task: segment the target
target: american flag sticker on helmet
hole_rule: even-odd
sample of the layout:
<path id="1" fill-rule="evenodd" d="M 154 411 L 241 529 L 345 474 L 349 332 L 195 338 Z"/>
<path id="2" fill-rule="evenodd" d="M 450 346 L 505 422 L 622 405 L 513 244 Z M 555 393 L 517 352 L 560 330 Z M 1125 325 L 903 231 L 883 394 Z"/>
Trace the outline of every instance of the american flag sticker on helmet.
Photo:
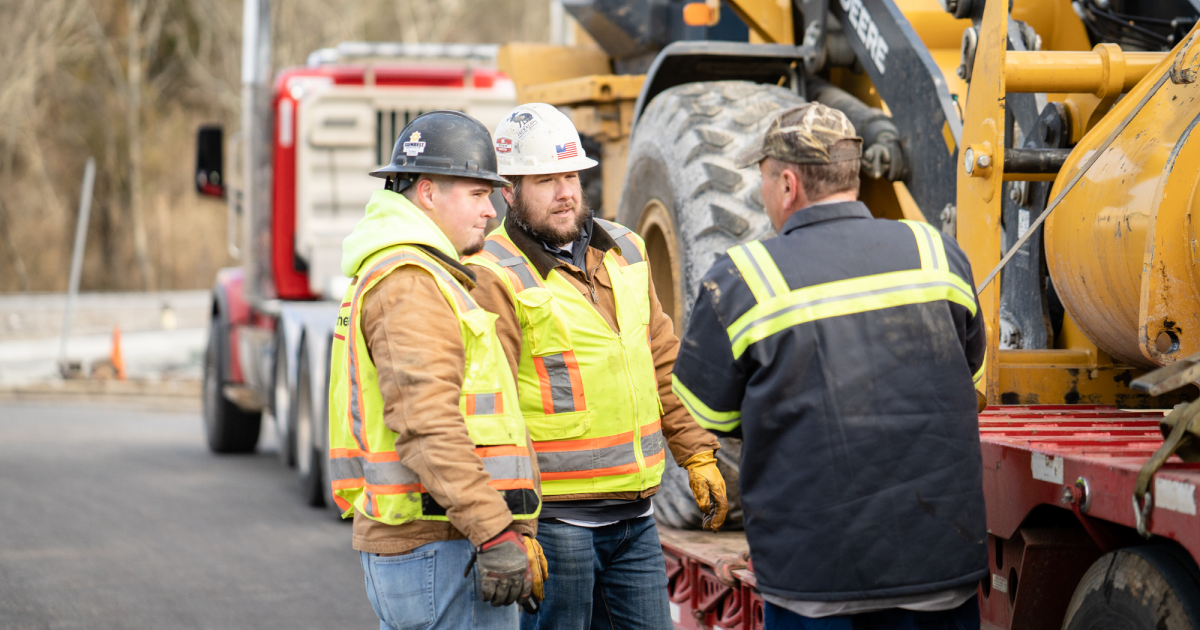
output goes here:
<path id="1" fill-rule="evenodd" d="M 564 159 L 573 158 L 578 156 L 578 144 L 575 142 L 569 142 L 562 145 L 555 145 L 557 159 Z"/>

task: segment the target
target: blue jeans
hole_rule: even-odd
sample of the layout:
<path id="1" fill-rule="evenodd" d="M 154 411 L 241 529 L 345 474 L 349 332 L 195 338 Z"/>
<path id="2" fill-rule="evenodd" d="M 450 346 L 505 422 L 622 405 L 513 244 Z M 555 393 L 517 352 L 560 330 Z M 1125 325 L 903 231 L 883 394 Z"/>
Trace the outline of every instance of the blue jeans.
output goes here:
<path id="1" fill-rule="evenodd" d="M 980 614 L 977 597 L 972 597 L 958 608 L 944 611 L 928 612 L 912 611 L 896 608 L 867 613 L 816 618 L 805 617 L 764 601 L 764 630 L 980 630 Z"/>
<path id="2" fill-rule="evenodd" d="M 660 630 L 673 628 L 669 607 L 664 559 L 653 516 L 646 516 L 596 528 L 580 527 L 554 521 L 539 521 L 537 538 L 548 560 L 549 578 L 545 588 L 546 597 L 536 615 L 521 614 L 521 630 Z"/>
<path id="3" fill-rule="evenodd" d="M 473 567 L 470 576 L 464 579 L 463 572 L 471 558 L 473 547 L 466 539 L 430 543 L 417 548 L 407 555 L 383 556 L 360 551 L 365 576 L 366 590 L 373 608 L 380 620 L 380 630 L 425 630 L 429 629 L 460 630 L 474 629 L 497 630 L 515 630 L 518 626 L 518 609 L 516 605 L 495 607 L 481 599 L 478 583 L 478 569 Z"/>

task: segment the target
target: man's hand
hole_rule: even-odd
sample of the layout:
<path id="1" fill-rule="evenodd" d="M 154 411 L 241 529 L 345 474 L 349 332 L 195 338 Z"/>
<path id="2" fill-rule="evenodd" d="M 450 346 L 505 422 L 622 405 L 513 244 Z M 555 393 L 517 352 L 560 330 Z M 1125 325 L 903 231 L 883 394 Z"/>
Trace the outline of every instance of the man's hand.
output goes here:
<path id="1" fill-rule="evenodd" d="M 522 536 L 510 530 L 506 530 L 499 535 L 484 543 L 478 550 L 473 560 L 479 567 L 482 600 L 489 602 L 494 606 L 505 606 L 530 597 L 532 586 L 529 553 Z M 465 574 L 469 574 L 471 566 L 469 564 Z"/>
<path id="2" fill-rule="evenodd" d="M 717 467 L 717 463 L 713 451 L 705 451 L 692 456 L 683 464 L 688 472 L 690 486 L 699 508 L 705 514 L 703 527 L 715 532 L 719 530 L 725 519 L 728 509 L 725 482 Z"/>
<path id="3" fill-rule="evenodd" d="M 528 559 L 532 585 L 530 597 L 533 601 L 534 606 L 544 600 L 544 585 L 548 578 L 548 562 L 540 545 L 534 537 L 526 536 L 525 543 L 528 553 Z M 532 608 L 525 601 L 521 602 L 527 609 Z"/>

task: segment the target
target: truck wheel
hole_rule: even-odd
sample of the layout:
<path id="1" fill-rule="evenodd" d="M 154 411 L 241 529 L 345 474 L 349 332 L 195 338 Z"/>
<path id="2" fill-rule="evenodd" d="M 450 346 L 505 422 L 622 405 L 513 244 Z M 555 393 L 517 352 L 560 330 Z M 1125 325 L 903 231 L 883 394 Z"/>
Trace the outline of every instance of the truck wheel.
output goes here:
<path id="1" fill-rule="evenodd" d="M 295 417 L 292 393 L 288 381 L 288 363 L 287 350 L 283 334 L 277 335 L 272 392 L 272 411 L 279 443 L 279 458 L 285 466 L 292 467 L 296 466 Z"/>
<path id="2" fill-rule="evenodd" d="M 721 254 L 734 245 L 774 234 L 763 208 L 758 167 L 735 169 L 733 157 L 758 140 L 777 112 L 805 101 L 785 88 L 742 81 L 721 81 L 685 84 L 666 90 L 654 98 L 640 116 L 629 148 L 627 176 L 617 221 L 639 232 L 646 244 L 653 280 L 664 311 L 674 319 L 677 335 L 683 330 L 702 277 Z M 698 529 L 702 518 L 691 494 L 686 472 L 669 460 L 663 482 L 655 498 L 657 519 L 672 527 Z M 718 460 L 730 492 L 730 512 L 725 528 L 741 528 L 741 512 L 736 482 L 741 440 L 722 437 Z"/>
<path id="3" fill-rule="evenodd" d="M 228 345 L 225 335 L 222 335 L 217 317 L 215 314 L 210 326 L 208 343 L 205 354 L 205 367 L 202 392 L 202 410 L 208 447 L 212 452 L 226 454 L 254 452 L 258 441 L 261 425 L 261 413 L 244 411 L 224 396 L 223 387 L 227 380 L 226 370 Z"/>
<path id="4" fill-rule="evenodd" d="M 1200 627 L 1200 574 L 1194 561 L 1184 553 L 1165 544 L 1124 549 L 1104 555 L 1090 567 L 1077 587 L 1068 608 L 1063 626 L 1065 630 L 1190 630 Z"/>
<path id="5" fill-rule="evenodd" d="M 321 460 L 327 457 L 327 453 L 321 453 L 317 438 L 317 431 L 322 429 L 314 412 L 312 398 L 312 387 L 307 350 L 302 346 L 299 355 L 297 385 L 297 391 L 294 410 L 296 418 L 296 465 L 302 497 L 307 504 L 314 507 L 321 507 L 325 505 L 325 484 Z"/>

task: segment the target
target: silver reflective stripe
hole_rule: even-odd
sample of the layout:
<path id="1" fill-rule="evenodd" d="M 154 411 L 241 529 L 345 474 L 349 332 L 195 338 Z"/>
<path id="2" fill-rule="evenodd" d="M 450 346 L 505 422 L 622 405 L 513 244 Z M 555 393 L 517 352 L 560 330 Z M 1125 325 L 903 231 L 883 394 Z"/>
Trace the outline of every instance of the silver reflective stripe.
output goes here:
<path id="1" fill-rule="evenodd" d="M 330 458 L 330 473 L 333 481 L 337 481 L 357 479 L 364 477 L 363 464 L 364 459 L 360 457 L 340 457 L 336 458 Z"/>
<path id="2" fill-rule="evenodd" d="M 494 240 L 486 240 L 484 249 L 498 259 L 496 265 L 507 268 L 517 275 L 523 285 L 521 290 L 534 288 L 538 286 L 530 271 L 527 259 L 521 256 L 512 256 L 510 252 Z"/>
<path id="3" fill-rule="evenodd" d="M 488 415 L 496 413 L 496 407 L 495 403 L 497 394 L 474 394 L 474 415 Z"/>
<path id="4" fill-rule="evenodd" d="M 918 224 L 919 227 L 926 237 L 930 254 L 930 258 L 933 270 L 939 270 L 941 266 L 939 260 L 938 249 L 934 241 L 934 237 L 931 231 L 927 226 Z"/>
<path id="5" fill-rule="evenodd" d="M 485 470 L 495 480 L 533 479 L 532 463 L 528 457 L 519 456 L 498 456 L 482 458 Z"/>
<path id="6" fill-rule="evenodd" d="M 769 313 L 745 325 L 730 341 L 736 345 L 736 341 L 759 325 L 765 322 L 793 311 L 831 302 L 846 301 L 863 297 L 920 289 L 939 287 L 946 287 L 961 291 L 955 284 L 947 281 L 936 281 L 926 283 L 902 285 L 845 295 L 835 296 L 794 304 Z"/>
<path id="7" fill-rule="evenodd" d="M 776 293 L 771 282 L 767 279 L 754 254 L 745 244 L 738 247 L 744 252 L 746 257 L 750 262 L 768 292 L 770 297 L 775 297 Z"/>
<path id="8" fill-rule="evenodd" d="M 569 370 L 562 354 L 555 354 L 541 357 L 545 369 L 549 380 L 554 409 L 554 413 L 564 413 L 576 411 L 575 407 Z"/>
<path id="9" fill-rule="evenodd" d="M 369 515 L 374 515 L 375 511 L 374 502 L 374 495 L 369 490 L 364 493 L 365 500 L 364 505 L 364 512 Z"/>
<path id="10" fill-rule="evenodd" d="M 614 240 L 621 249 L 621 255 L 625 258 L 628 263 L 633 264 L 644 262 L 641 253 L 632 239 L 627 236 L 630 232 L 630 230 L 622 226 L 603 220 L 596 220 Z"/>
<path id="11" fill-rule="evenodd" d="M 410 469 L 397 461 L 389 461 L 387 462 L 364 462 L 363 465 L 366 483 L 373 485 L 403 485 L 416 484 L 420 482 L 418 475 Z"/>
<path id="12" fill-rule="evenodd" d="M 656 455 L 664 450 L 665 441 L 662 432 L 659 430 L 654 433 L 646 436 L 641 437 L 641 444 L 642 454 L 644 458 Z"/>
<path id="13" fill-rule="evenodd" d="M 574 472 L 608 468 L 636 463 L 636 456 L 632 444 L 628 443 L 605 448 L 573 451 L 543 452 L 537 452 L 538 464 L 541 473 Z"/>
<path id="14" fill-rule="evenodd" d="M 365 443 L 363 435 L 362 418 L 358 394 L 358 366 L 356 353 L 353 348 L 349 348 L 349 352 L 351 360 L 350 371 L 350 408 L 353 424 L 352 428 L 353 434 L 359 448 L 365 447 Z M 354 343 L 352 339 L 348 339 L 347 343 Z"/>

